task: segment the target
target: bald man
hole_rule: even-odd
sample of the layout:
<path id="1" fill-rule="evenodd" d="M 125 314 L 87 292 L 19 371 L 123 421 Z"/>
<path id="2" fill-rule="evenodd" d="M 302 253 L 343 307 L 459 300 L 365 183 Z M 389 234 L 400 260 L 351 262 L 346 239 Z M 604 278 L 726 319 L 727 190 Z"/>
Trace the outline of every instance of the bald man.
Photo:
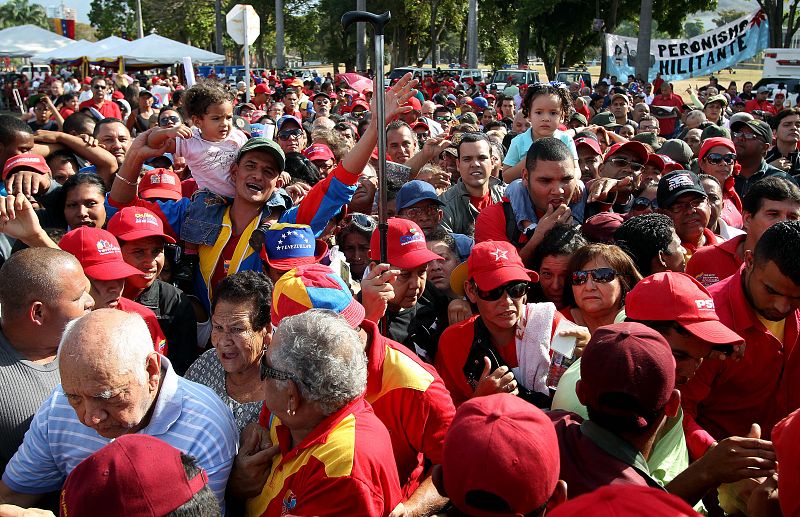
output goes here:
<path id="1" fill-rule="evenodd" d="M 66 325 L 70 320 L 80 317 L 92 309 L 94 302 L 89 293 L 90 284 L 77 260 L 71 255 L 60 250 L 47 248 L 29 248 L 13 254 L 0 270 L 0 303 L 2 310 L 0 321 L 0 472 L 4 472 L 7 464 L 21 443 L 34 413 L 59 382 L 58 364 L 56 357 L 59 341 Z"/>
<path id="2" fill-rule="evenodd" d="M 236 450 L 238 434 L 231 411 L 209 388 L 183 379 L 176 374 L 168 359 L 153 350 L 148 328 L 140 315 L 111 309 L 98 309 L 68 324 L 62 337 L 58 355 L 62 383 L 36 413 L 22 444 L 9 463 L 0 483 L 0 503 L 10 503 L 25 507 L 36 504 L 44 494 L 60 490 L 67 476 L 80 462 L 112 440 L 126 434 L 141 433 L 157 437 L 196 459 L 199 466 L 206 470 L 212 490 L 223 506 L 225 487 Z"/>

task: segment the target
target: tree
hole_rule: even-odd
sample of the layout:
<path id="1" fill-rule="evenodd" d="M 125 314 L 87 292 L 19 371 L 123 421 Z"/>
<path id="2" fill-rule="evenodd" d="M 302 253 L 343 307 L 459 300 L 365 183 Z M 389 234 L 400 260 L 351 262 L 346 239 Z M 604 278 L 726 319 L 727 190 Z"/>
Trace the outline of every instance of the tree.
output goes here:
<path id="1" fill-rule="evenodd" d="M 717 12 L 717 16 L 712 19 L 712 23 L 718 26 L 725 25 L 733 21 L 746 15 L 746 12 L 735 9 L 725 9 Z"/>
<path id="2" fill-rule="evenodd" d="M 684 32 L 687 38 L 692 38 L 697 36 L 705 32 L 704 24 L 701 19 L 691 21 L 687 21 L 684 25 Z"/>
<path id="3" fill-rule="evenodd" d="M 48 29 L 52 28 L 43 5 L 29 3 L 28 0 L 10 0 L 0 7 L 0 28 L 4 28 L 29 24 Z"/>
<path id="4" fill-rule="evenodd" d="M 89 19 L 93 27 L 96 28 L 98 37 L 102 39 L 112 35 L 123 37 L 133 38 L 136 34 L 136 24 L 134 12 L 134 8 L 129 0 L 92 0 L 90 6 Z"/>
<path id="5" fill-rule="evenodd" d="M 764 12 L 769 23 L 769 40 L 770 47 L 787 48 L 791 46 L 792 39 L 800 27 L 800 16 L 798 16 L 798 7 L 800 0 L 757 0 L 758 4 Z M 788 8 L 788 12 L 783 11 L 785 7 Z"/>

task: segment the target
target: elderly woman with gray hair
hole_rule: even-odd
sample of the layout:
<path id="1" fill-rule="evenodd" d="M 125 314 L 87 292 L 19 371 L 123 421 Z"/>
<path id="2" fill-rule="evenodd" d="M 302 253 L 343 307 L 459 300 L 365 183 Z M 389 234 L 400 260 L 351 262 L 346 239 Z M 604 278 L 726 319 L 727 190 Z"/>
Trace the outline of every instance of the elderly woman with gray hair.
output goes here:
<path id="1" fill-rule="evenodd" d="M 246 463 L 258 462 L 266 465 L 265 482 L 247 501 L 247 515 L 277 515 L 285 513 L 300 515 L 388 515 L 402 499 L 388 432 L 363 397 L 367 376 L 367 364 L 362 340 L 342 317 L 330 311 L 313 309 L 298 315 L 282 319 L 262 360 L 261 376 L 266 382 L 266 408 L 270 411 L 267 421 L 262 423 L 270 435 L 254 439 L 245 431 L 234 470 Z"/>

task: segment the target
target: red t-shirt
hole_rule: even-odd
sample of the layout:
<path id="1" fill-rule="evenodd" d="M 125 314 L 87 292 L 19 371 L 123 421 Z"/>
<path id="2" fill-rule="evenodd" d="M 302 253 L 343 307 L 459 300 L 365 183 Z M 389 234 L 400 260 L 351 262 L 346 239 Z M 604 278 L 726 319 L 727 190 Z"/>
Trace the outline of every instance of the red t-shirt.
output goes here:
<path id="1" fill-rule="evenodd" d="M 774 115 L 777 113 L 775 106 L 767 100 L 761 101 L 756 100 L 758 99 L 752 99 L 747 101 L 745 105 L 745 112 L 751 113 L 756 110 L 764 111 L 770 113 Z"/>
<path id="2" fill-rule="evenodd" d="M 506 220 L 502 202 L 498 202 L 490 205 L 480 212 L 476 218 L 474 238 L 476 243 L 482 242 L 490 240 L 497 241 L 509 241 L 508 237 L 506 233 Z M 520 243 L 527 242 L 528 238 L 521 234 L 520 239 Z M 504 197 L 503 201 L 507 201 Z"/>
<path id="3" fill-rule="evenodd" d="M 228 274 L 230 262 L 232 258 L 241 237 L 241 234 L 237 235 L 232 235 L 224 247 L 218 261 L 217 262 L 211 277 L 210 291 L 213 291 L 215 288 Z"/>
<path id="4" fill-rule="evenodd" d="M 100 106 L 94 103 L 93 99 L 85 101 L 79 105 L 79 109 L 90 108 L 94 108 L 100 112 L 104 117 L 122 119 L 120 108 L 114 102 L 106 100 Z"/>
<path id="5" fill-rule="evenodd" d="M 705 243 L 703 246 L 699 247 L 691 243 L 682 242 L 682 246 L 686 249 L 687 253 L 690 257 L 701 248 L 717 244 L 720 242 L 720 238 L 715 235 L 712 231 L 707 228 L 703 229 L 703 235 L 705 239 Z"/>
<path id="6" fill-rule="evenodd" d="M 474 207 L 480 212 L 485 208 L 493 204 L 491 197 L 491 193 L 487 192 L 485 196 L 481 197 L 469 196 L 470 200 L 470 204 Z"/>
<path id="7" fill-rule="evenodd" d="M 736 251 L 740 243 L 744 241 L 747 235 L 739 235 L 727 241 L 709 246 L 705 246 L 696 251 L 686 265 L 686 273 L 692 276 L 705 286 L 708 287 L 736 273 L 743 263 L 736 255 Z"/>
<path id="8" fill-rule="evenodd" d="M 150 332 L 154 345 L 154 350 L 159 353 L 165 356 L 167 355 L 168 349 L 166 338 L 159 324 L 155 313 L 150 309 L 132 300 L 122 297 L 118 301 L 117 309 L 127 312 L 139 314 L 144 320 Z"/>
<path id="9" fill-rule="evenodd" d="M 675 94 L 672 94 L 666 98 L 661 95 L 656 95 L 652 101 L 651 106 L 677 107 L 678 111 L 676 112 L 680 115 L 682 107 L 685 103 L 679 95 Z M 659 135 L 669 138 L 674 133 L 676 124 L 678 117 L 674 117 L 672 118 L 659 118 L 659 124 L 660 130 Z"/>

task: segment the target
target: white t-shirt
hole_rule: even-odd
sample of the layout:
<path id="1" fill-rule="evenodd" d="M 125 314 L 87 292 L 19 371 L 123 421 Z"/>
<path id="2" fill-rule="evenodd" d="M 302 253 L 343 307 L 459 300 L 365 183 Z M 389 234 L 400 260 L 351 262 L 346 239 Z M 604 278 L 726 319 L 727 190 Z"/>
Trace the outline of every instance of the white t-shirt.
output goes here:
<path id="1" fill-rule="evenodd" d="M 230 170 L 237 157 L 239 150 L 248 139 L 247 134 L 234 127 L 225 140 L 218 142 L 212 142 L 203 139 L 198 128 L 192 127 L 193 136 L 189 139 L 176 138 L 175 156 L 183 156 L 199 187 L 208 189 L 215 193 L 226 197 L 233 198 L 235 194 L 235 189 L 230 177 Z"/>

